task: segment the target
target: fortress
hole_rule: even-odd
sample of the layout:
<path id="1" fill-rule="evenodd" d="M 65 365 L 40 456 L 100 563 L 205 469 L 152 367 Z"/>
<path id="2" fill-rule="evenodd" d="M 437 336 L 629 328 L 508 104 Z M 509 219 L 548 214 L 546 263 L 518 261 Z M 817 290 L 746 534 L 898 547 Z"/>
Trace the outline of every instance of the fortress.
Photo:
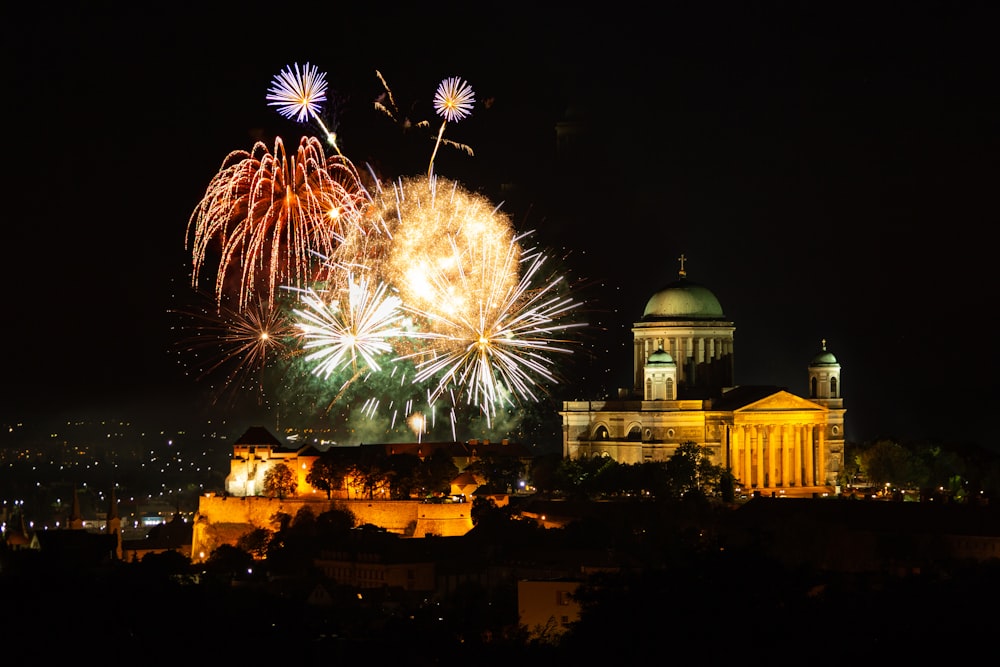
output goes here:
<path id="1" fill-rule="evenodd" d="M 203 562 L 213 550 L 224 544 L 234 545 L 241 536 L 257 528 L 263 528 L 274 531 L 279 528 L 281 515 L 293 517 L 303 508 L 307 508 L 317 515 L 333 509 L 346 510 L 354 514 L 359 524 L 372 524 L 406 537 L 447 536 L 462 536 L 472 528 L 471 503 L 426 503 L 419 501 L 362 500 L 303 498 L 281 499 L 261 497 L 233 497 L 206 495 L 200 499 L 198 512 L 194 520 L 191 555 L 192 562 Z"/>
<path id="2" fill-rule="evenodd" d="M 328 493 L 313 488 L 307 480 L 310 470 L 323 453 L 310 445 L 292 448 L 285 446 L 264 427 L 250 427 L 234 444 L 224 495 L 209 493 L 201 497 L 193 528 L 191 556 L 193 562 L 203 561 L 221 544 L 235 545 L 240 537 L 258 528 L 274 531 L 279 529 L 283 516 L 294 518 L 301 509 L 307 508 L 316 516 L 330 510 L 346 510 L 354 515 L 358 524 L 371 524 L 405 537 L 461 536 L 473 528 L 470 502 L 429 503 L 418 500 L 391 500 L 365 498 L 363 491 L 346 480 L 345 488 Z M 522 445 L 512 443 L 471 440 L 467 442 L 404 443 L 360 446 L 384 448 L 386 455 L 411 454 L 422 459 L 441 449 L 446 450 L 461 473 L 452 481 L 450 493 L 469 498 L 480 484 L 465 468 L 476 459 L 489 455 L 514 456 L 526 462 L 531 458 Z M 280 463 L 293 472 L 294 490 L 287 498 L 262 497 L 266 473 Z"/>

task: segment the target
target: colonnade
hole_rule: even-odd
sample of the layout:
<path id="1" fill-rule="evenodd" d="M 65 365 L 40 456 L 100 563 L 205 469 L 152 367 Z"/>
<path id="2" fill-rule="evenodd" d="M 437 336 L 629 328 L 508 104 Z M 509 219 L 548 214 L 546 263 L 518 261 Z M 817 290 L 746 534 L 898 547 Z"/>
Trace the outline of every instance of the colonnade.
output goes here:
<path id="1" fill-rule="evenodd" d="M 672 356 L 678 367 L 679 379 L 686 379 L 688 364 L 692 363 L 696 365 L 709 364 L 733 356 L 733 341 L 731 333 L 727 335 L 652 336 L 635 337 L 634 367 L 637 377 L 641 377 L 642 369 L 649 356 L 661 348 Z"/>
<path id="2" fill-rule="evenodd" d="M 728 463 L 734 476 L 745 489 L 782 489 L 826 485 L 826 444 L 822 424 L 796 423 L 782 424 L 749 424 L 728 426 L 729 436 Z"/>

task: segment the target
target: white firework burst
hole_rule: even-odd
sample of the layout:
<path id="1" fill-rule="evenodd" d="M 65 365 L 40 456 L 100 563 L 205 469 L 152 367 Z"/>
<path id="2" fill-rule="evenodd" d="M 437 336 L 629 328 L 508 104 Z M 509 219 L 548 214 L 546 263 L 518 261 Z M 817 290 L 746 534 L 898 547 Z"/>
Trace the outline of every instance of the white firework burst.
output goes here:
<path id="1" fill-rule="evenodd" d="M 287 118 L 293 118 L 298 122 L 305 122 L 311 117 L 318 119 L 319 103 L 326 101 L 326 73 L 318 73 L 318 68 L 307 63 L 301 70 L 297 63 L 282 70 L 274 79 L 266 97 L 269 106 L 275 106 L 280 114 Z"/>
<path id="2" fill-rule="evenodd" d="M 317 362 L 313 373 L 327 377 L 350 365 L 356 369 L 359 357 L 375 373 L 381 370 L 377 357 L 392 351 L 391 339 L 403 335 L 399 325 L 403 317 L 400 298 L 390 292 L 385 284 L 374 285 L 364 276 L 358 279 L 348 275 L 346 293 L 342 298 L 326 301 L 311 288 L 303 290 L 301 300 L 304 308 L 294 310 L 299 337 L 304 341 L 303 348 L 312 351 L 304 358 L 309 362 Z"/>

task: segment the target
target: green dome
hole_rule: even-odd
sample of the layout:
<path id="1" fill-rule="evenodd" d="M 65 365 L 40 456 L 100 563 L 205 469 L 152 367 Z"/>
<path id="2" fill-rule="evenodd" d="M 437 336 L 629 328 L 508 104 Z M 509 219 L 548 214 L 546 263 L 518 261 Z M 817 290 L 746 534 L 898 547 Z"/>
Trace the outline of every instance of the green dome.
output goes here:
<path id="1" fill-rule="evenodd" d="M 661 348 L 649 355 L 647 364 L 676 365 L 671 355 Z"/>
<path id="2" fill-rule="evenodd" d="M 725 317 L 719 302 L 713 293 L 709 289 L 682 278 L 656 292 L 648 301 L 643 314 L 643 319 L 657 319 L 661 318 L 682 319 L 721 319 Z"/>
<path id="3" fill-rule="evenodd" d="M 822 349 L 813 359 L 810 365 L 813 366 L 832 366 L 839 365 L 837 359 L 833 354 L 826 350 L 826 341 L 824 340 L 822 345 Z"/>

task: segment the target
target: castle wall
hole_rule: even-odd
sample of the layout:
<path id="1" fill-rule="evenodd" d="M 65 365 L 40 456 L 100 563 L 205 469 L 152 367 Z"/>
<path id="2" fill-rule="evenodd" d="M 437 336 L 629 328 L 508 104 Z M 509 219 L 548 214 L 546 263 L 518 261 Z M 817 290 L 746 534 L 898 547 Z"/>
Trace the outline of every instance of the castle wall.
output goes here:
<path id="1" fill-rule="evenodd" d="M 407 537 L 425 537 L 429 535 L 460 536 L 472 529 L 471 503 L 425 503 L 418 501 L 337 500 L 285 498 L 204 496 L 199 499 L 199 508 L 195 517 L 191 552 L 193 561 L 205 560 L 214 549 L 223 544 L 235 545 L 241 536 L 257 528 L 263 528 L 273 531 L 279 528 L 278 515 L 285 514 L 294 517 L 301 508 L 308 506 L 316 516 L 332 509 L 344 509 L 353 513 L 358 525 L 372 524 Z"/>

